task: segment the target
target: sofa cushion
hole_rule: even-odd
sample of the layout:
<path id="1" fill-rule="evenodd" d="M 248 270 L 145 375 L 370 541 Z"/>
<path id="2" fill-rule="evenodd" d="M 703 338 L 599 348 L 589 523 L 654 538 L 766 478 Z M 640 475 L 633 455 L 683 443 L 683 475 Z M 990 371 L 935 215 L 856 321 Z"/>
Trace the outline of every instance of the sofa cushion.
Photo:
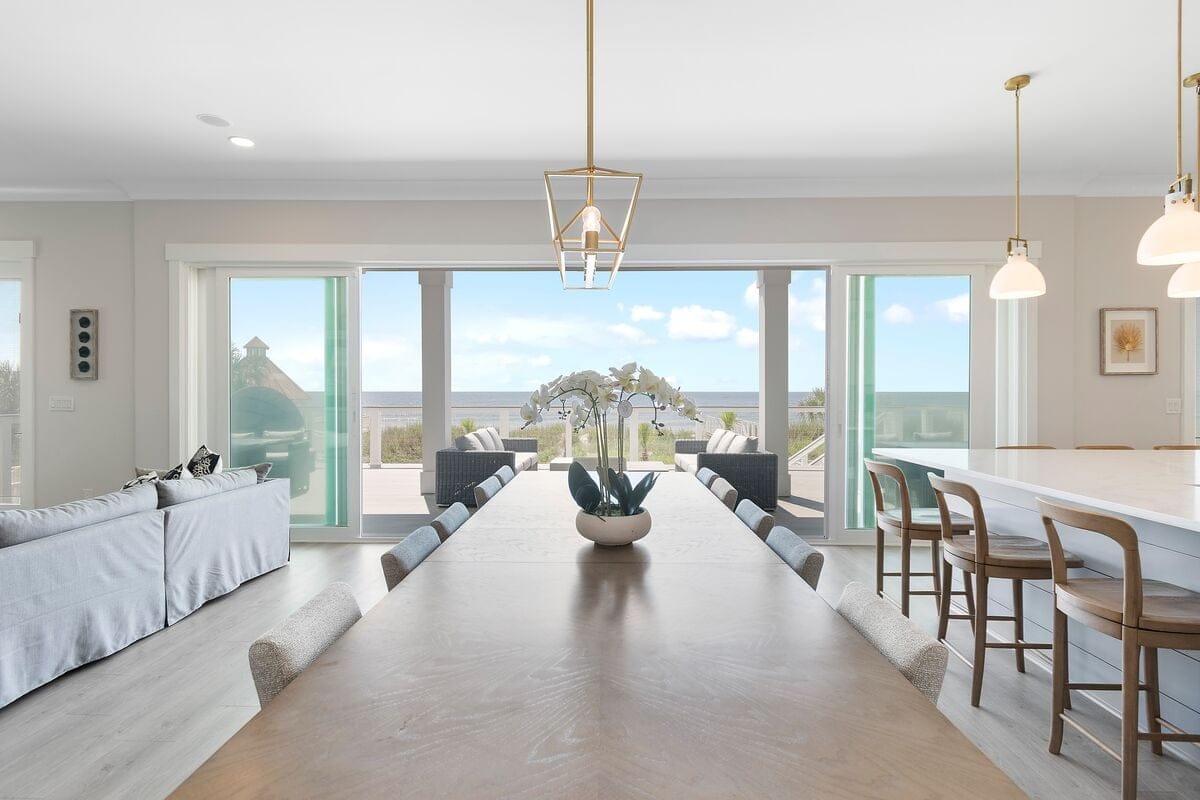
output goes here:
<path id="1" fill-rule="evenodd" d="M 738 435 L 733 433 L 732 431 L 726 431 L 726 435 L 720 442 L 714 452 L 721 453 L 727 453 L 737 438 Z"/>
<path id="2" fill-rule="evenodd" d="M 31 510 L 19 509 L 0 511 L 0 548 L 22 543 L 146 511 L 154 510 L 157 505 L 157 495 L 153 484 L 145 484 L 88 499 L 71 502 L 47 508 Z"/>
<path id="3" fill-rule="evenodd" d="M 723 452 L 719 449 L 731 432 L 724 429 L 718 429 L 712 433 L 705 447 L 706 452 Z"/>
<path id="4" fill-rule="evenodd" d="M 482 451 L 487 449 L 476 432 L 471 432 L 459 437 L 455 441 L 455 447 L 461 451 Z"/>
<path id="5" fill-rule="evenodd" d="M 740 453 L 751 452 L 749 449 L 749 437 L 736 434 L 729 438 L 728 444 L 722 452 L 733 453 Z"/>
<path id="6" fill-rule="evenodd" d="M 479 438 L 487 446 L 486 449 L 493 451 L 502 451 L 505 449 L 502 437 L 496 429 L 491 427 L 483 428 L 479 433 Z"/>
<path id="7" fill-rule="evenodd" d="M 693 474 L 697 472 L 698 460 L 698 454 L 684 454 L 675 454 L 675 466 L 681 470 Z"/>
<path id="8" fill-rule="evenodd" d="M 535 468 L 538 463 L 538 454 L 534 452 L 532 453 L 517 453 L 515 461 L 516 465 L 516 471 L 522 471 Z"/>
<path id="9" fill-rule="evenodd" d="M 189 481 L 160 481 L 153 485 L 157 488 L 158 508 L 164 508 L 178 504 L 191 501 L 239 488 L 256 485 L 258 481 L 257 472 L 253 469 L 238 469 L 195 478 Z"/>

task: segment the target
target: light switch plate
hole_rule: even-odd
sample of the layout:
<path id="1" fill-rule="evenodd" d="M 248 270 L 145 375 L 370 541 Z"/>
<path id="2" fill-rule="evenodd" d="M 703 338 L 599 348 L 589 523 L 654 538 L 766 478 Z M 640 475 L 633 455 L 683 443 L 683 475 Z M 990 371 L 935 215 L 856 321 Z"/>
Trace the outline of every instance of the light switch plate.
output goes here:
<path id="1" fill-rule="evenodd" d="M 1166 414 L 1171 415 L 1177 415 L 1182 413 L 1182 400 L 1179 398 L 1166 398 Z"/>
<path id="2" fill-rule="evenodd" d="M 76 409 L 73 396 L 49 396 L 49 411 L 59 411 L 72 412 Z"/>

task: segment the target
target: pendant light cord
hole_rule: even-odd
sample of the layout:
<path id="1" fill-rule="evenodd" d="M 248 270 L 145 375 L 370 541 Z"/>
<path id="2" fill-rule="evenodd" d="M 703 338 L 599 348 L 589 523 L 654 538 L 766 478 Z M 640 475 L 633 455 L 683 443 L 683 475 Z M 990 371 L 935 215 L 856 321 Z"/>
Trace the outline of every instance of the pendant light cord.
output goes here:
<path id="1" fill-rule="evenodd" d="M 1182 104 L 1183 58 L 1183 0 L 1177 0 L 1177 80 L 1175 84 L 1176 92 L 1177 132 L 1176 150 L 1177 162 L 1177 179 L 1181 182 L 1184 175 L 1183 166 Z"/>
<path id="2" fill-rule="evenodd" d="M 587 16 L 586 27 L 586 140 L 587 166 L 589 170 L 594 169 L 593 142 L 593 120 L 594 112 L 593 89 L 593 42 L 594 38 L 593 25 L 593 0 L 586 0 L 586 12 Z"/>
<path id="3" fill-rule="evenodd" d="M 1014 91 L 1015 103 L 1015 131 L 1016 135 L 1015 156 L 1015 237 L 1019 242 L 1021 234 L 1021 149 L 1020 122 L 1020 87 Z"/>

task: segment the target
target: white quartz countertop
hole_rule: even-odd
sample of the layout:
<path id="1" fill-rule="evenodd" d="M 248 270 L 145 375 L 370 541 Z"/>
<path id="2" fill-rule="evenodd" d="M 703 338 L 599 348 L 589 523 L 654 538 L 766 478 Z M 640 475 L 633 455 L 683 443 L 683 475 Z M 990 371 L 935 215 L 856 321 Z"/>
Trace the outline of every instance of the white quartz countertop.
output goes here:
<path id="1" fill-rule="evenodd" d="M 950 472 L 968 479 L 972 477 L 1101 510 L 1200 532 L 1200 451 L 1163 451 L 1145 450 L 1113 451 L 874 448 L 875 455 Z"/>

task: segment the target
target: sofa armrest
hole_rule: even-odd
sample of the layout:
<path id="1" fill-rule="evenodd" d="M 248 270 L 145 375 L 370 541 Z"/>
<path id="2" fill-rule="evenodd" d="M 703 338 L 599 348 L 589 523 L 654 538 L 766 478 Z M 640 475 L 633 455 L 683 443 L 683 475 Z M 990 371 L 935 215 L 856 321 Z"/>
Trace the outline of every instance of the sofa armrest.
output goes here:
<path id="1" fill-rule="evenodd" d="M 437 451 L 435 462 L 435 492 L 437 505 L 444 507 L 459 501 L 472 508 L 475 504 L 473 489 L 476 485 L 491 475 L 502 466 L 507 466 L 516 471 L 516 452 L 512 450 L 498 451 L 463 451 L 452 447 Z"/>
<path id="2" fill-rule="evenodd" d="M 674 452 L 677 454 L 694 454 L 704 452 L 708 441 L 700 439 L 676 439 Z"/>
<path id="3" fill-rule="evenodd" d="M 527 438 L 503 438 L 502 442 L 507 451 L 522 452 L 538 452 L 538 439 L 533 437 Z"/>
<path id="4" fill-rule="evenodd" d="M 755 451 L 744 453 L 720 453 L 700 452 L 697 457 L 697 470 L 707 467 L 731 483 L 738 492 L 739 499 L 749 499 L 765 510 L 770 511 L 777 507 L 778 486 L 777 482 L 780 466 L 780 458 L 776 453 Z"/>

